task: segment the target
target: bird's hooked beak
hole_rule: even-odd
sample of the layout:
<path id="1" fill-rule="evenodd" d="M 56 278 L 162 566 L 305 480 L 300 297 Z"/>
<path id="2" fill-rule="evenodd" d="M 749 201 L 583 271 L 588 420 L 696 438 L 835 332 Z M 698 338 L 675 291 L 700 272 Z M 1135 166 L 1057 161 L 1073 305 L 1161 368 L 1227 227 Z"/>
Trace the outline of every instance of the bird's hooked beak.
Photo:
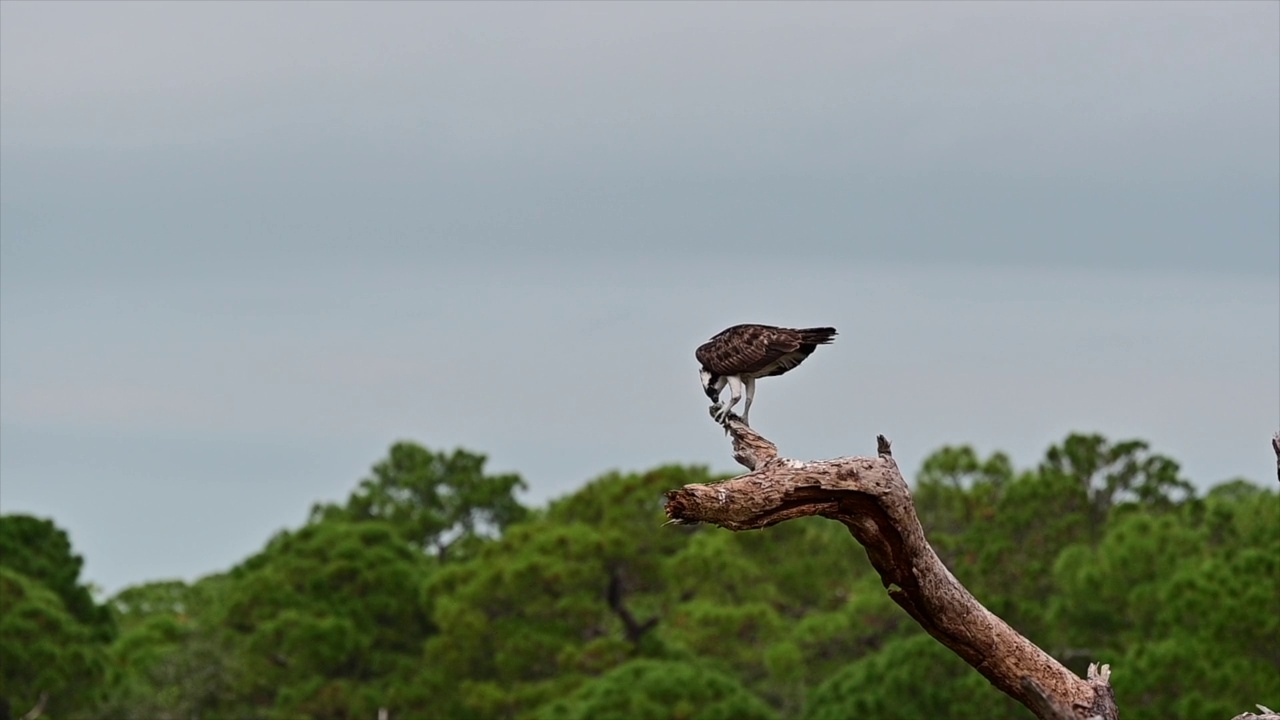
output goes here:
<path id="1" fill-rule="evenodd" d="M 722 386 L 719 380 L 721 379 L 709 371 L 704 369 L 699 371 L 704 392 L 713 402 L 718 400 Z"/>

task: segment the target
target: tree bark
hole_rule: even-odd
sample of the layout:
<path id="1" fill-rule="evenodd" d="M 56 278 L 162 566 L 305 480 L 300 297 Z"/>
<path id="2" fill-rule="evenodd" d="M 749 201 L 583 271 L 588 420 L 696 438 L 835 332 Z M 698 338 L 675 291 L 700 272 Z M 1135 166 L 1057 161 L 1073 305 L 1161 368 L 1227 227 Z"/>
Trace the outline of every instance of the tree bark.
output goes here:
<path id="1" fill-rule="evenodd" d="M 847 457 L 821 461 L 799 461 L 780 457 L 775 445 L 732 414 L 724 426 L 733 438 L 733 458 L 751 472 L 713 485 L 693 484 L 666 493 L 666 512 L 672 523 L 710 523 L 735 531 L 764 528 L 793 518 L 818 515 L 842 522 L 863 547 L 892 599 L 931 635 L 965 660 L 999 689 L 1027 707 L 1042 720 L 1116 720 L 1118 716 L 1107 666 L 1090 665 L 1087 678 L 1079 678 L 980 604 L 946 568 L 927 541 L 915 511 L 909 488 L 892 456 L 888 439 L 877 437 L 877 457 Z"/>

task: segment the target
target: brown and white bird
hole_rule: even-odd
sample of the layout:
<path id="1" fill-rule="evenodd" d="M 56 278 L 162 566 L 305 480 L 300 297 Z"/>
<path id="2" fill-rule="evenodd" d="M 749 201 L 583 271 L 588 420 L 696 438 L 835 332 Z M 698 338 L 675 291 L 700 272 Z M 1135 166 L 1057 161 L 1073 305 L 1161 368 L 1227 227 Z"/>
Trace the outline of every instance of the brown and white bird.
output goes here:
<path id="1" fill-rule="evenodd" d="M 716 420 L 724 423 L 733 407 L 739 402 L 745 388 L 746 401 L 741 421 L 748 425 L 748 416 L 755 392 L 755 383 L 758 378 L 780 375 L 796 367 L 815 350 L 818 345 L 831 343 L 837 332 L 833 327 L 794 329 L 758 324 L 739 324 L 720 332 L 698 348 L 695 354 L 701 365 L 700 375 L 703 388 L 717 410 Z M 728 405 L 720 406 L 719 398 L 726 383 L 731 391 Z"/>

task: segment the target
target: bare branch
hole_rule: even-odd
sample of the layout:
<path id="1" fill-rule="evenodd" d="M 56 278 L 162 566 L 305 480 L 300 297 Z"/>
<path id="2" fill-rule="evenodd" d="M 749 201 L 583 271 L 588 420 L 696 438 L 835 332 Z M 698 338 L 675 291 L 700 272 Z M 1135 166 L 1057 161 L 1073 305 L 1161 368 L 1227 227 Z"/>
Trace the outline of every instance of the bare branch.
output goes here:
<path id="1" fill-rule="evenodd" d="M 1075 714 L 1067 706 L 1060 704 L 1054 699 L 1050 697 L 1038 683 L 1025 675 L 1020 682 L 1027 695 L 1028 706 L 1037 716 L 1046 720 L 1078 720 Z"/>
<path id="2" fill-rule="evenodd" d="M 1255 706 L 1260 710 L 1262 714 L 1257 714 L 1250 712 L 1243 713 L 1232 718 L 1232 720 L 1280 720 L 1280 714 L 1261 704 Z"/>
<path id="3" fill-rule="evenodd" d="M 956 653 L 1002 691 L 1022 703 L 1044 720 L 1114 720 L 1118 716 L 1106 666 L 1091 666 L 1088 679 L 1079 678 L 984 607 L 950 573 L 925 539 L 908 487 L 893 458 L 887 438 L 877 437 L 877 457 L 851 457 L 805 462 L 779 457 L 775 445 L 731 415 L 724 427 L 733 437 L 734 458 L 752 472 L 721 483 L 689 485 L 667 493 L 666 513 L 673 523 L 707 522 L 735 531 L 767 527 L 793 518 L 818 515 L 842 522 L 864 549 L 892 599 L 935 638 Z"/>
<path id="4" fill-rule="evenodd" d="M 735 461 L 752 471 L 777 458 L 777 446 L 769 441 L 745 424 L 738 415 L 730 412 L 724 425 L 727 433 L 731 433 L 733 438 L 733 456 Z M 710 413 L 714 417 L 718 406 L 713 405 L 710 409 Z"/>
<path id="5" fill-rule="evenodd" d="M 24 714 L 20 720 L 35 720 L 42 715 L 48 701 L 48 694 L 42 691 L 36 704 L 28 712 Z"/>
<path id="6" fill-rule="evenodd" d="M 1277 479 L 1280 480 L 1280 431 L 1273 435 L 1272 446 L 1277 458 Z"/>
<path id="7" fill-rule="evenodd" d="M 627 639 L 632 645 L 638 646 L 645 635 L 658 624 L 661 616 L 655 615 L 642 622 L 637 620 L 625 603 L 623 578 L 618 566 L 611 566 L 609 572 L 609 580 L 606 592 L 606 600 L 609 606 L 623 623 Z"/>

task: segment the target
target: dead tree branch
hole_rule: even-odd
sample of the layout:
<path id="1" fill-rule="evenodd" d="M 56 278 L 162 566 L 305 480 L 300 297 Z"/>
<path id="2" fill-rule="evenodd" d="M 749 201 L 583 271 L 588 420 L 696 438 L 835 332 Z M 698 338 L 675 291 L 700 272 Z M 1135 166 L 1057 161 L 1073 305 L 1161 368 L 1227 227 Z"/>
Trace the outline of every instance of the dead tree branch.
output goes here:
<path id="1" fill-rule="evenodd" d="M 1280 431 L 1273 435 L 1272 446 L 1277 458 L 1277 479 L 1280 480 Z"/>
<path id="2" fill-rule="evenodd" d="M 1263 714 L 1257 714 L 1250 712 L 1242 713 L 1231 720 L 1280 720 L 1280 714 L 1262 705 L 1256 705 Z"/>
<path id="3" fill-rule="evenodd" d="M 48 694 L 42 691 L 36 704 L 28 712 L 24 714 L 20 720 L 35 720 L 40 717 L 43 713 L 48 701 Z"/>
<path id="4" fill-rule="evenodd" d="M 847 457 L 821 461 L 800 461 L 779 457 L 776 446 L 731 414 L 725 426 L 733 439 L 733 458 L 751 472 L 722 483 L 689 485 L 667 493 L 666 512 L 673 523 L 710 523 L 735 531 L 767 527 L 794 518 L 817 515 L 841 521 L 864 548 L 893 600 L 937 640 L 956 653 L 1002 691 L 1017 700 L 1043 720 L 1114 720 L 1118 717 L 1107 666 L 1090 666 L 1089 678 L 1079 678 L 980 604 L 943 564 L 925 538 L 908 487 L 883 436 L 877 437 L 877 457 Z"/>
<path id="5" fill-rule="evenodd" d="M 619 618 L 623 624 L 627 640 L 634 646 L 638 646 L 645 635 L 659 623 L 659 616 L 655 615 L 642 622 L 636 619 L 625 603 L 625 594 L 623 577 L 619 569 L 615 566 L 610 568 L 610 577 L 606 592 L 606 600 L 609 606 Z"/>

